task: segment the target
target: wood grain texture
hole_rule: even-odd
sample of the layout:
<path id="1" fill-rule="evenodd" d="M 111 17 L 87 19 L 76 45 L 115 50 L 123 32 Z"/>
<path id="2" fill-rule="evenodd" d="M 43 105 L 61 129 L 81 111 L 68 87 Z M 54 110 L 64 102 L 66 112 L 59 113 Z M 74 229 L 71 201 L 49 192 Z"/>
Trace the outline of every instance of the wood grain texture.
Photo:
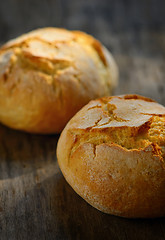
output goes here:
<path id="1" fill-rule="evenodd" d="M 56 146 L 59 135 L 46 136 L 42 135 L 32 135 L 12 130 L 0 125 L 0 239 L 5 240 L 30 239 L 28 240 L 43 239 L 101 239 L 124 240 L 161 240 L 165 239 L 165 218 L 155 219 L 126 219 L 104 214 L 93 208 L 77 195 L 65 181 L 58 167 L 56 156 Z M 165 1 L 121 0 L 114 1 L 102 0 L 77 1 L 75 0 L 38 0 L 34 1 L 16 0 L 6 0 L 0 2 L 0 42 L 3 42 L 22 33 L 38 27 L 50 26 L 63 27 L 71 29 L 79 29 L 87 32 L 93 35 L 106 45 L 106 47 L 112 51 L 119 66 L 120 72 L 120 83 L 114 94 L 136 93 L 151 97 L 165 105 L 165 17 L 164 13 L 165 5 Z"/>

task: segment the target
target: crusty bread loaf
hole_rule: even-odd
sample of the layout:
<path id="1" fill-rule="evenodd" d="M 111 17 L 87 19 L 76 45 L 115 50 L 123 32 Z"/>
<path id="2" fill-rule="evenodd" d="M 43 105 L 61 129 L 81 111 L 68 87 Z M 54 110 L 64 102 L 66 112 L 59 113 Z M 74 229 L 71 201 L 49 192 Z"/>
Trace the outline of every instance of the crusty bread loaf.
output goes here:
<path id="1" fill-rule="evenodd" d="M 36 30 L 10 41 L 0 48 L 0 122 L 12 128 L 23 130 L 35 133 L 57 133 L 61 131 L 67 122 L 82 106 L 86 104 L 92 99 L 110 94 L 112 89 L 116 85 L 118 74 L 117 67 L 110 53 L 95 39 L 91 36 L 78 31 L 69 31 L 62 29 L 50 28 Z"/>
<path id="2" fill-rule="evenodd" d="M 107 97 L 92 101 L 80 110 L 69 122 L 63 131 L 60 137 L 57 148 L 57 156 L 60 168 L 64 176 L 68 182 L 78 194 L 94 207 L 104 212 L 120 216 L 137 218 L 148 217 L 156 217 L 165 216 L 165 114 L 165 107 L 157 103 L 150 99 L 136 95 L 125 95 L 121 96 Z"/>

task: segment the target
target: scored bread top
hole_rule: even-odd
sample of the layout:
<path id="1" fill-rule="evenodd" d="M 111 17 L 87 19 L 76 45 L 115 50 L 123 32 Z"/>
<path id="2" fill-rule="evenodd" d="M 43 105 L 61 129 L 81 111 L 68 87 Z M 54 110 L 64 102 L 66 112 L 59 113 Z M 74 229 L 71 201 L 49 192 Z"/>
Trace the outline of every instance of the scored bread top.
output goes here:
<path id="1" fill-rule="evenodd" d="M 1 57 L 1 61 L 9 59 L 8 60 L 12 66 L 17 62 L 21 67 L 27 69 L 27 68 L 47 74 L 51 76 L 56 73 L 57 75 L 60 74 L 60 71 L 64 71 L 68 68 L 72 68 L 72 72 L 74 76 L 78 77 L 79 71 L 86 68 L 87 71 L 81 74 L 89 74 L 90 76 L 88 65 L 92 68 L 90 69 L 97 67 L 99 70 L 91 73 L 95 75 L 99 72 L 102 83 L 103 91 L 106 91 L 107 95 L 109 92 L 109 88 L 113 88 L 117 82 L 118 73 L 116 65 L 111 58 L 111 54 L 95 39 L 91 36 L 82 32 L 78 31 L 69 31 L 64 29 L 52 28 L 42 28 L 23 35 L 15 39 L 8 42 L 0 48 Z M 80 83 L 83 84 L 83 77 L 79 76 Z M 4 70 L 4 63 L 3 67 L 0 71 Z M 101 89 L 97 90 L 101 92 Z M 50 82 L 52 80 L 47 80 Z M 84 66 L 81 64 L 85 64 Z"/>
<path id="2" fill-rule="evenodd" d="M 126 95 L 122 96 L 118 96 L 102 98 L 91 102 L 82 109 L 70 122 L 67 127 L 69 130 L 76 138 L 72 152 L 76 150 L 83 142 L 92 143 L 98 145 L 104 143 L 114 143 L 128 149 L 140 149 L 145 148 L 151 144 L 154 146 L 154 150 L 161 155 L 165 157 L 165 107 L 159 104 L 148 98 L 136 95 Z"/>

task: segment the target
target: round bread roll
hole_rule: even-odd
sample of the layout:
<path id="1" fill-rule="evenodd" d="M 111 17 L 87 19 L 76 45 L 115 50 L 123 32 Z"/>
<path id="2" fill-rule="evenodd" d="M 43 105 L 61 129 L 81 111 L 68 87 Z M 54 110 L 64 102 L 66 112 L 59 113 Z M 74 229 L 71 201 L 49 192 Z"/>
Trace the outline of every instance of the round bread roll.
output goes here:
<path id="1" fill-rule="evenodd" d="M 57 154 L 59 165 L 63 174 L 67 181 L 78 194 L 94 207 L 106 213 L 124 217 L 137 218 L 144 218 L 165 216 L 165 114 L 165 107 L 148 98 L 136 95 L 126 95 L 122 96 L 107 97 L 92 101 L 80 110 L 69 122 L 63 131 L 58 142 Z"/>
<path id="2" fill-rule="evenodd" d="M 117 84 L 118 72 L 116 64 L 110 53 L 95 39 L 91 36 L 78 31 L 69 31 L 62 29 L 50 28 L 36 30 L 10 41 L 0 48 L 0 122 L 12 128 L 22 130 L 33 133 L 59 133 L 64 127 L 70 118 L 83 106 L 93 99 L 110 94 L 114 86 Z"/>

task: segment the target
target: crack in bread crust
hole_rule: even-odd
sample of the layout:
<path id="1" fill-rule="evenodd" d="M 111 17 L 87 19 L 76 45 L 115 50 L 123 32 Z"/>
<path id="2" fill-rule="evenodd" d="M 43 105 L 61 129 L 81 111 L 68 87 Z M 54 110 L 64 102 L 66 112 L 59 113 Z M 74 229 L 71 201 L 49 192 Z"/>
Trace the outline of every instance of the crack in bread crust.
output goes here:
<path id="1" fill-rule="evenodd" d="M 165 108 L 162 106 L 150 100 L 147 101 L 151 106 L 147 105 L 144 107 L 146 100 L 140 99 L 144 102 L 140 102 L 136 107 L 136 104 L 132 105 L 131 109 L 132 118 L 127 116 L 124 118 L 123 110 L 118 103 L 118 99 L 125 101 L 128 106 L 131 99 L 130 104 L 133 104 L 132 99 L 134 96 L 129 96 L 124 98 L 119 97 L 107 98 L 107 102 L 105 99 L 97 100 L 96 106 L 89 106 L 92 104 L 89 103 L 80 116 L 80 120 L 78 124 L 71 123 L 71 127 L 68 127 L 70 134 L 76 136 L 76 143 L 74 142 L 70 152 L 70 156 L 75 152 L 78 147 L 85 143 L 91 143 L 95 145 L 99 145 L 105 143 L 110 144 L 114 143 L 126 149 L 130 150 L 137 149 L 142 151 L 148 146 L 154 144 L 154 148 L 157 155 L 158 152 L 164 159 L 165 155 Z M 137 126 L 129 126 L 129 121 L 134 121 L 139 118 L 140 113 L 144 119 L 141 119 Z M 100 113 L 94 117 L 94 112 L 98 112 L 99 109 Z M 111 122 L 118 122 L 115 127 Z M 89 125 L 85 122 L 89 120 L 91 122 Z M 138 108 L 141 106 L 142 110 L 141 112 Z M 121 115 L 123 116 L 123 118 L 117 117 Z M 135 101 L 139 98 L 136 96 Z M 119 105 L 115 105 L 115 101 Z M 101 103 L 101 106 L 97 103 Z M 153 108 L 150 110 L 150 106 Z M 126 114 L 130 114 L 128 111 Z M 91 119 L 92 119 L 93 117 L 93 123 Z M 112 105 L 111 102 L 114 102 Z"/>

